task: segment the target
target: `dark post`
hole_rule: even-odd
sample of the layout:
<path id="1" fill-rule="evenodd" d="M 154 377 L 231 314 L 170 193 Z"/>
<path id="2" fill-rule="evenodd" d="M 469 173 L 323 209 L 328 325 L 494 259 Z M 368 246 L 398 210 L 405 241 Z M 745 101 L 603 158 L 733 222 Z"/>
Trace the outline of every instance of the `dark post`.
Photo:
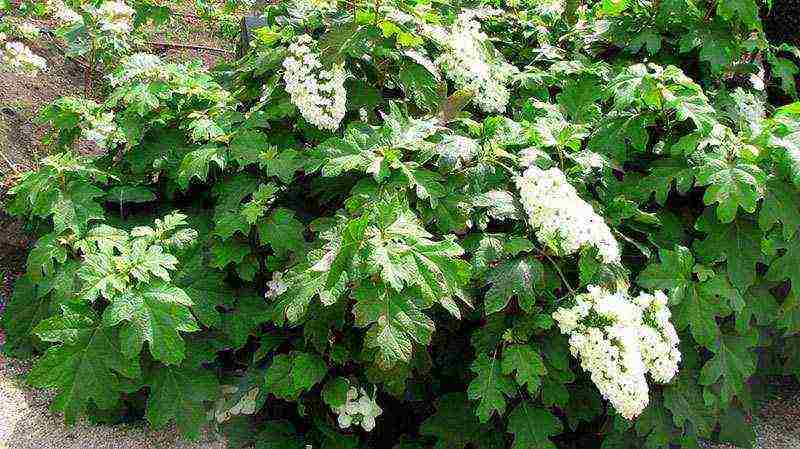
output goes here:
<path id="1" fill-rule="evenodd" d="M 244 16 L 240 23 L 240 39 L 236 51 L 236 57 L 241 58 L 246 54 L 250 47 L 250 43 L 254 34 L 255 29 L 266 26 L 266 19 L 260 16 Z"/>

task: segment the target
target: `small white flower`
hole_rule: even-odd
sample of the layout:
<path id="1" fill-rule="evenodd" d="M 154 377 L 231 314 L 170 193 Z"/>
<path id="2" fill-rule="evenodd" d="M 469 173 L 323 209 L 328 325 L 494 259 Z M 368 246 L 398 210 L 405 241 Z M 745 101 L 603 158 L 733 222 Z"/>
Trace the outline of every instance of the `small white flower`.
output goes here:
<path id="1" fill-rule="evenodd" d="M 81 134 L 83 138 L 94 142 L 99 146 L 103 148 L 108 148 L 122 140 L 119 134 L 117 126 L 114 120 L 114 116 L 113 112 L 108 112 L 98 115 L 84 117 L 86 121 L 82 125 L 82 130 Z"/>
<path id="2" fill-rule="evenodd" d="M 288 4 L 287 9 L 290 15 L 295 18 L 304 20 L 318 15 L 324 13 L 334 11 L 336 10 L 337 0 L 291 0 Z"/>
<path id="3" fill-rule="evenodd" d="M 100 26 L 101 30 L 120 35 L 131 32 L 132 28 L 132 21 L 135 11 L 125 3 L 120 1 L 106 1 L 97 8 L 89 7 L 87 9 L 95 18 Z"/>
<path id="4" fill-rule="evenodd" d="M 24 22 L 17 25 L 17 32 L 24 38 L 29 40 L 36 39 L 40 34 L 40 30 L 35 24 Z"/>
<path id="5" fill-rule="evenodd" d="M 375 419 L 382 414 L 382 410 L 378 405 L 374 397 L 370 397 L 364 389 L 352 385 L 348 391 L 345 404 L 332 410 L 337 414 L 337 422 L 341 428 L 348 428 L 355 423 L 361 425 L 364 430 L 369 432 L 374 429 L 376 423 Z"/>
<path id="6" fill-rule="evenodd" d="M 279 296 L 285 292 L 288 288 L 288 283 L 283 280 L 283 272 L 274 272 L 272 276 L 272 280 L 267 282 L 267 291 L 264 296 L 268 298 L 273 298 Z"/>
<path id="7" fill-rule="evenodd" d="M 70 25 L 83 22 L 83 17 L 74 10 L 69 7 L 61 0 L 49 0 L 47 3 L 48 7 L 52 12 L 55 19 L 67 25 Z"/>
<path id="8" fill-rule="evenodd" d="M 12 72 L 32 76 L 36 75 L 37 73 L 46 69 L 46 60 L 32 52 L 27 46 L 20 42 L 6 42 L 3 50 L 0 54 L 0 62 L 2 66 Z"/>

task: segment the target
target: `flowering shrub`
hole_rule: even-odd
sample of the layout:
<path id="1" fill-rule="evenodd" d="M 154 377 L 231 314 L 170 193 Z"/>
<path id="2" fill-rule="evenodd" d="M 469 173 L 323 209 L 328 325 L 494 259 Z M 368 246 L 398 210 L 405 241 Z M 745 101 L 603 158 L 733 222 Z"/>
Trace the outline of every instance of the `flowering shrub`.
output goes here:
<path id="1" fill-rule="evenodd" d="M 28 381 L 59 392 L 53 405 L 70 423 L 84 413 L 109 419 L 139 414 L 156 427 L 173 421 L 190 437 L 204 425 L 223 427 L 233 447 L 330 448 L 382 447 L 413 448 L 694 448 L 702 438 L 748 445 L 755 439 L 750 420 L 764 384 L 778 376 L 800 375 L 798 287 L 800 283 L 800 104 L 796 100 L 796 47 L 765 39 L 756 1 L 606 1 L 420 2 L 414 1 L 344 2 L 303 0 L 270 5 L 247 56 L 207 72 L 199 63 L 168 63 L 153 55 L 135 52 L 109 63 L 108 97 L 98 103 L 70 97 L 54 102 L 42 115 L 51 125 L 53 154 L 15 181 L 6 209 L 28 221 L 38 238 L 2 320 L 8 355 L 42 354 Z M 102 5 L 83 21 L 97 20 L 103 33 L 124 29 L 131 13 L 117 4 Z M 90 159 L 73 150 L 81 139 L 93 141 L 106 152 Z"/>

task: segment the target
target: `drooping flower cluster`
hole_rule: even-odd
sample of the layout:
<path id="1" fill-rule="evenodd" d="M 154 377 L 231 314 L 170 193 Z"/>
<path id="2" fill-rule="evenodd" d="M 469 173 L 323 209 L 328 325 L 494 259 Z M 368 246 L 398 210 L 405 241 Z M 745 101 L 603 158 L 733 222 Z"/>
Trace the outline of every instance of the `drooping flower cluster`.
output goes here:
<path id="1" fill-rule="evenodd" d="M 620 252 L 618 244 L 604 220 L 590 205 L 579 196 L 562 171 L 557 168 L 544 170 L 532 165 L 516 181 L 520 194 L 522 203 L 529 217 L 530 222 L 536 233 L 537 237 L 553 249 L 563 254 L 572 254 L 585 247 L 595 247 L 603 261 L 607 263 L 620 263 Z"/>
<path id="2" fill-rule="evenodd" d="M 283 278 L 283 272 L 274 272 L 272 276 L 272 280 L 268 281 L 266 286 L 267 288 L 265 295 L 266 298 L 274 298 L 284 293 L 288 288 L 288 284 Z"/>
<path id="3" fill-rule="evenodd" d="M 369 432 L 375 428 L 375 419 L 382 414 L 382 410 L 378 405 L 374 397 L 370 397 L 363 388 L 359 388 L 351 386 L 347 394 L 347 398 L 345 404 L 332 410 L 338 415 L 338 423 L 341 428 L 348 428 L 353 424 L 359 424 L 364 430 Z"/>
<path id="4" fill-rule="evenodd" d="M 118 35 L 130 33 L 132 29 L 132 21 L 135 11 L 125 3 L 120 1 L 107 1 L 96 8 L 92 7 L 88 7 L 88 11 L 94 16 L 98 23 L 101 30 L 109 32 Z"/>
<path id="5" fill-rule="evenodd" d="M 154 80 L 164 81 L 168 79 L 167 70 L 162 60 L 156 55 L 145 53 L 136 53 L 122 60 L 116 73 L 110 73 L 107 77 L 112 86 L 119 86 L 134 79 L 143 80 Z"/>
<path id="6" fill-rule="evenodd" d="M 222 395 L 215 405 L 213 412 L 215 420 L 219 423 L 223 423 L 229 421 L 233 416 L 244 415 L 253 415 L 257 410 L 257 400 L 260 390 L 258 387 L 252 388 L 239 399 L 232 407 L 228 408 L 227 404 L 230 397 L 238 391 L 239 388 L 225 384 L 222 388 Z"/>
<path id="7" fill-rule="evenodd" d="M 24 39 L 31 40 L 38 38 L 40 35 L 40 31 L 39 27 L 29 22 L 22 22 L 16 25 L 16 32 L 20 37 Z"/>
<path id="8" fill-rule="evenodd" d="M 25 44 L 15 41 L 10 42 L 5 42 L 0 53 L 0 67 L 11 72 L 32 76 L 36 75 L 40 71 L 44 71 L 47 65 L 45 59 L 32 52 Z M 4 36 L 0 36 L 0 44 L 4 41 Z"/>
<path id="9" fill-rule="evenodd" d="M 656 291 L 653 295 L 643 292 L 633 300 L 642 310 L 642 325 L 639 333 L 644 363 L 654 380 L 660 383 L 667 383 L 676 375 L 681 358 L 681 354 L 678 348 L 679 338 L 675 329 L 670 321 L 671 313 L 667 306 L 668 302 L 667 296 L 662 291 Z"/>
<path id="10" fill-rule="evenodd" d="M 661 292 L 651 295 L 644 293 L 632 301 L 624 292 L 612 293 L 600 287 L 588 286 L 588 293 L 577 296 L 571 308 L 560 308 L 552 315 L 562 333 L 568 334 L 571 353 L 578 358 L 601 393 L 625 419 L 634 419 L 644 410 L 649 401 L 649 390 L 645 374 L 650 372 L 654 380 L 661 383 L 669 382 L 677 371 L 680 354 L 677 349 L 677 337 L 669 320 L 669 314 Z M 650 325 L 650 318 L 655 314 L 659 315 L 657 328 Z M 668 333 L 671 328 L 672 334 L 668 337 L 659 337 Z M 641 304 L 648 304 L 644 309 Z"/>
<path id="11" fill-rule="evenodd" d="M 473 101 L 485 112 L 504 112 L 509 99 L 509 91 L 505 86 L 518 71 L 513 65 L 507 63 L 492 46 L 486 33 L 481 31 L 480 23 L 474 19 L 476 14 L 467 12 L 461 14 L 449 29 L 424 24 L 423 29 L 429 37 L 445 50 L 435 61 L 458 88 L 468 90 L 474 93 Z"/>
<path id="12" fill-rule="evenodd" d="M 320 13 L 335 11 L 337 4 L 337 0 L 293 0 L 288 3 L 287 10 L 292 17 L 304 19 L 318 15 Z"/>
<path id="13" fill-rule="evenodd" d="M 67 25 L 75 24 L 83 22 L 83 17 L 77 12 L 68 6 L 61 0 L 49 0 L 47 3 L 49 10 L 53 13 L 53 17 L 60 22 Z"/>
<path id="14" fill-rule="evenodd" d="M 108 148 L 120 142 L 125 140 L 118 128 L 115 121 L 113 112 L 106 112 L 104 113 L 94 114 L 85 116 L 86 120 L 82 126 L 81 136 L 85 139 L 96 143 L 99 147 Z"/>
<path id="15" fill-rule="evenodd" d="M 346 75 L 343 65 L 337 64 L 329 69 L 325 69 L 317 53 L 311 49 L 312 38 L 306 34 L 298 37 L 289 47 L 289 55 L 283 62 L 286 90 L 289 94 L 292 102 L 308 122 L 322 129 L 336 130 L 345 114 L 346 92 L 344 85 Z"/>

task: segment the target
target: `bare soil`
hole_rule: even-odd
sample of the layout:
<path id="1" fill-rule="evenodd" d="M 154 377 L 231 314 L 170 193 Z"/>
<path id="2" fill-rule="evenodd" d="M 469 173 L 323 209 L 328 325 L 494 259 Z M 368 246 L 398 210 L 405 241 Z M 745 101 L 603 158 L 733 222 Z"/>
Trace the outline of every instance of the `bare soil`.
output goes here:
<path id="1" fill-rule="evenodd" d="M 32 49 L 47 60 L 48 70 L 33 77 L 0 72 L 0 231 L 0 305 L 0 314 L 11 292 L 12 284 L 24 270 L 27 250 L 31 237 L 25 230 L 22 222 L 8 215 L 2 207 L 6 200 L 6 192 L 13 185 L 20 174 L 36 167 L 39 159 L 49 153 L 42 140 L 49 127 L 37 123 L 36 117 L 46 105 L 63 96 L 83 94 L 85 87 L 82 69 L 73 63 L 65 60 L 56 48 L 32 45 Z M 0 345 L 3 341 L 2 329 L 0 330 Z"/>
<path id="2" fill-rule="evenodd" d="M 152 429 L 143 422 L 115 425 L 103 425 L 82 421 L 73 426 L 66 426 L 61 415 L 47 410 L 54 395 L 48 390 L 32 389 L 25 386 L 23 377 L 30 367 L 30 363 L 11 359 L 0 359 L 0 449 L 225 449 L 226 443 L 221 436 L 208 432 L 204 433 L 198 441 L 187 441 L 181 438 L 179 432 L 173 426 L 162 429 Z"/>

